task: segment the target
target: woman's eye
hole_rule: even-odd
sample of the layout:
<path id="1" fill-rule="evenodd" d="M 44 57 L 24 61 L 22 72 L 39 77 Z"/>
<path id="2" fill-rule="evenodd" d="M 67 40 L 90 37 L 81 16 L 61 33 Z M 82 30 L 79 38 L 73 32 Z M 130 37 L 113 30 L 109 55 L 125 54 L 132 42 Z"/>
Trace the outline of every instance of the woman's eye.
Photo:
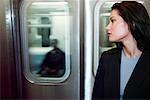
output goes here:
<path id="1" fill-rule="evenodd" d="M 112 24 L 115 20 L 111 20 Z"/>

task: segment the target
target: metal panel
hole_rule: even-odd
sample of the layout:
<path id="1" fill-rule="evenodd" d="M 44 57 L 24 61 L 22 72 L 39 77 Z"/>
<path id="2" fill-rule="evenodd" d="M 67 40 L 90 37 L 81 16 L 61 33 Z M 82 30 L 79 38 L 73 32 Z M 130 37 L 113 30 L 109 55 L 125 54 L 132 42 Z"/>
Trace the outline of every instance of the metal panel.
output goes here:
<path id="1" fill-rule="evenodd" d="M 3 99 L 14 99 L 18 97 L 17 80 L 16 74 L 15 57 L 15 53 L 13 45 L 14 43 L 13 39 L 13 35 L 12 30 L 13 32 L 12 21 L 12 16 L 11 5 L 10 7 L 11 1 L 9 0 L 2 0 L 0 4 L 0 36 L 0 75 L 0 98 Z M 16 90 L 16 92 L 12 91 L 15 90 Z"/>

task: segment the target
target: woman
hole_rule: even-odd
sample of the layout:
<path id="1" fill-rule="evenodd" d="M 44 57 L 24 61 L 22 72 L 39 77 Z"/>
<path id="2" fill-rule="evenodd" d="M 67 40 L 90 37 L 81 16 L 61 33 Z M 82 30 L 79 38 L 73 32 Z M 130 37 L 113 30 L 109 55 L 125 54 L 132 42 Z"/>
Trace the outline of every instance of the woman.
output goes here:
<path id="1" fill-rule="evenodd" d="M 103 53 L 100 59 L 99 65 L 95 79 L 94 87 L 93 90 L 92 99 L 146 99 L 150 99 L 150 19 L 148 14 L 144 6 L 141 4 L 135 1 L 124 1 L 120 3 L 115 3 L 112 7 L 112 9 L 110 17 L 110 21 L 107 27 L 106 27 L 109 39 L 109 41 L 114 42 L 116 42 L 117 46 L 116 48 L 110 50 Z"/>

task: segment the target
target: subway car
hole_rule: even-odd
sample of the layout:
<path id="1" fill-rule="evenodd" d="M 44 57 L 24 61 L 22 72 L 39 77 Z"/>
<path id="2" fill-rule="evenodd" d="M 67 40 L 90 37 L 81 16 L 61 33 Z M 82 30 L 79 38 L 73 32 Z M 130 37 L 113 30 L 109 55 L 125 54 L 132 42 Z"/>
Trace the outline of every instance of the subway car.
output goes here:
<path id="1" fill-rule="evenodd" d="M 0 71 L 0 94 L 1 100 L 9 99 L 28 100 L 91 100 L 91 98 L 94 80 L 100 56 L 103 51 L 113 48 L 115 44 L 109 42 L 106 32 L 105 28 L 108 23 L 111 7 L 115 3 L 123 0 L 1 0 L 0 5 Z M 150 0 L 136 0 L 144 5 L 150 14 Z"/>

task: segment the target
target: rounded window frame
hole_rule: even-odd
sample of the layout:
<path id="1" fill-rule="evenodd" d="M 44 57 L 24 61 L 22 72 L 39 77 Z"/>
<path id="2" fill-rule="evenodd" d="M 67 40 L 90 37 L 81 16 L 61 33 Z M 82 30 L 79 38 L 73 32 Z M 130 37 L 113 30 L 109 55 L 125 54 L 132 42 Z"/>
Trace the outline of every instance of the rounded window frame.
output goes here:
<path id="1" fill-rule="evenodd" d="M 70 60 L 70 27 L 69 30 L 67 30 L 68 28 L 69 27 L 65 28 L 65 31 L 67 31 L 65 34 L 65 35 L 67 38 L 65 41 L 65 61 L 66 59 L 65 63 L 66 67 L 65 68 L 65 72 L 63 76 L 61 77 L 38 77 L 33 74 L 32 73 L 30 69 L 29 56 L 29 52 L 26 51 L 29 51 L 28 44 L 28 33 L 27 29 L 28 31 L 27 24 L 27 10 L 33 2 L 59 2 L 59 3 L 63 2 L 67 3 L 68 7 L 67 5 L 66 10 L 67 12 L 66 13 L 68 17 L 70 13 L 69 3 L 67 1 L 61 0 L 53 1 L 55 0 L 24 0 L 21 5 L 20 8 L 20 18 L 21 34 L 21 49 L 22 61 L 23 73 L 26 79 L 30 82 L 35 84 L 44 85 L 50 85 L 59 84 L 63 83 L 68 79 L 71 72 L 70 71 L 71 67 Z M 67 26 L 69 26 L 70 22 L 69 20 L 71 19 L 64 18 L 67 20 Z"/>

